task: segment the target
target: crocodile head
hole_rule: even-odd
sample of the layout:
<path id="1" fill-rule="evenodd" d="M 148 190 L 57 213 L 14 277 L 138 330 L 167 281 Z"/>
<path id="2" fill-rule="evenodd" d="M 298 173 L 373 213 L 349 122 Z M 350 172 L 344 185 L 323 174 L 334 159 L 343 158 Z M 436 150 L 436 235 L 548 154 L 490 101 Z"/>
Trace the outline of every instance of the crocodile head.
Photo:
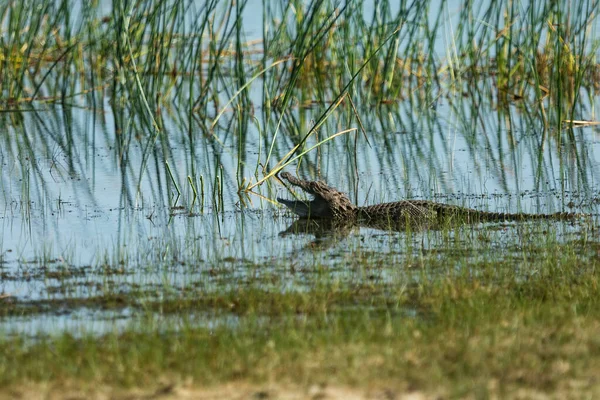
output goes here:
<path id="1" fill-rule="evenodd" d="M 300 188 L 307 193 L 313 196 L 313 199 L 309 201 L 297 200 L 288 200 L 277 197 L 277 201 L 285 205 L 302 218 L 352 218 L 356 217 L 358 209 L 348 198 L 345 194 L 333 188 L 322 182 L 316 181 L 310 181 L 299 179 L 288 173 L 285 172 L 280 174 L 280 178 L 287 180 L 292 185 Z"/>

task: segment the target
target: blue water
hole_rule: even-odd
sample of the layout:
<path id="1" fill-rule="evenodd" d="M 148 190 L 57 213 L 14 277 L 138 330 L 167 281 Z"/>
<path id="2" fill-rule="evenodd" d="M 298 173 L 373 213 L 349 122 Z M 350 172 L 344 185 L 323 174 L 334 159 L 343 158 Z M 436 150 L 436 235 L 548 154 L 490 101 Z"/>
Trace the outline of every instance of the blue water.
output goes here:
<path id="1" fill-rule="evenodd" d="M 148 131 L 128 138 L 122 151 L 118 150 L 126 134 L 114 131 L 115 118 L 108 93 L 94 113 L 84 97 L 74 99 L 71 106 L 46 104 L 36 112 L 22 113 L 20 124 L 6 123 L 3 129 L 5 140 L 0 150 L 0 224 L 3 232 L 0 241 L 0 295 L 19 301 L 97 296 L 119 284 L 128 292 L 134 283 L 179 290 L 193 284 L 206 285 L 205 290 L 218 290 L 256 280 L 273 283 L 276 290 L 299 289 L 313 282 L 291 274 L 287 267 L 312 268 L 316 263 L 339 266 L 352 261 L 353 249 L 384 254 L 397 251 L 399 263 L 406 254 L 408 241 L 434 248 L 439 242 L 435 235 L 380 232 L 368 228 L 355 229 L 348 236 L 322 245 L 322 252 L 308 251 L 315 240 L 313 236 L 280 236 L 295 218 L 272 202 L 279 196 L 289 196 L 285 188 L 274 179 L 254 189 L 254 195 L 238 194 L 242 182 L 255 182 L 263 177 L 262 166 L 269 170 L 299 141 L 283 126 L 275 138 L 277 115 L 265 122 L 262 79 L 256 79 L 249 91 L 257 123 L 249 123 L 243 137 L 226 122 L 237 117 L 231 112 L 226 112 L 210 136 L 193 126 L 194 142 L 189 141 L 186 113 L 166 103 L 161 112 L 168 140 L 154 139 Z M 424 87 L 437 100 L 426 107 L 415 107 L 420 92 L 391 105 L 357 108 L 366 132 L 349 133 L 332 141 L 285 169 L 311 179 L 320 179 L 345 192 L 359 205 L 409 198 L 428 199 L 491 211 L 545 213 L 560 211 L 595 212 L 595 200 L 599 194 L 600 152 L 597 126 L 574 129 L 572 138 L 561 126 L 545 126 L 540 118 L 530 118 L 537 105 L 518 101 L 501 111 L 491 98 L 476 103 L 464 99 L 460 84 L 442 87 Z M 334 113 L 320 129 L 319 138 L 359 125 L 347 104 Z M 245 31 L 248 42 L 262 37 L 262 2 L 252 2 L 244 11 Z M 327 107 L 321 106 L 292 108 L 293 125 L 303 136 Z M 592 119 L 599 113 L 597 96 L 591 95 L 581 108 L 580 119 Z M 9 331 L 40 330 L 34 326 L 46 322 L 34 318 L 25 323 L 13 320 Z M 447 58 L 448 37 L 439 37 L 436 55 L 441 61 Z M 333 271 L 331 279 L 359 280 L 363 278 L 351 271 Z M 56 322 L 57 330 L 76 330 L 68 315 Z M 457 10 L 448 9 L 448 25 L 443 32 L 450 35 Z M 194 198 L 190 178 L 199 194 L 203 181 L 204 199 Z M 117 279 L 105 267 L 125 269 Z M 228 272 L 217 279 L 210 276 L 213 268 Z M 499 243 L 516 228 L 511 227 L 496 238 Z M 72 273 L 59 279 L 47 272 Z M 270 143 L 274 141 L 273 153 L 266 166 Z M 95 318 L 89 312 L 84 319 L 86 325 Z M 568 234 L 577 234 L 577 227 L 566 228 Z M 306 146 L 313 146 L 318 141 L 312 136 Z"/>

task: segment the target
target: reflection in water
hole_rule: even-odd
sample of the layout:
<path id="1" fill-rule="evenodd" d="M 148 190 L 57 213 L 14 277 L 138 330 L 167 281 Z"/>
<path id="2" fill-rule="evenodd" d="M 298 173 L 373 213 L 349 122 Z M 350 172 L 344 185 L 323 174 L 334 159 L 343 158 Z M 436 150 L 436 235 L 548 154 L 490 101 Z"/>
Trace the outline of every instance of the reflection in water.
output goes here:
<path id="1" fill-rule="evenodd" d="M 311 241 L 306 247 L 311 250 L 323 250 L 331 247 L 341 240 L 348 236 L 356 225 L 355 221 L 344 221 L 329 219 L 309 219 L 301 218 L 296 220 L 278 235 L 283 238 L 289 237 L 293 240 L 295 235 L 310 235 L 315 237 L 315 240 Z"/>
<path id="2" fill-rule="evenodd" d="M 564 121 L 599 115 L 593 79 L 562 76 L 548 80 L 549 71 L 537 71 L 535 86 L 511 61 L 501 70 L 496 52 L 508 47 L 548 56 L 524 35 L 495 37 L 505 26 L 482 30 L 471 24 L 504 14 L 504 2 L 495 2 L 451 16 L 425 12 L 429 2 L 412 2 L 371 22 L 360 2 L 347 2 L 340 8 L 326 2 L 305 6 L 318 26 L 299 26 L 287 11 L 267 2 L 260 8 L 242 0 L 236 8 L 177 2 L 167 15 L 140 6 L 126 12 L 91 6 L 77 14 L 83 21 L 55 21 L 73 29 L 59 29 L 44 22 L 56 19 L 38 13 L 34 2 L 23 4 L 26 24 L 40 23 L 40 27 L 15 27 L 14 32 L 36 32 L 43 37 L 22 44 L 27 35 L 7 35 L 7 49 L 27 49 L 29 60 L 6 59 L 0 154 L 1 294 L 30 299 L 69 294 L 69 282 L 79 279 L 74 295 L 87 296 L 115 289 L 103 270 L 121 271 L 126 292 L 136 283 L 186 285 L 191 276 L 211 287 L 217 265 L 235 278 L 218 283 L 232 286 L 264 272 L 255 265 L 286 263 L 299 245 L 297 234 L 314 235 L 310 248 L 329 249 L 343 240 L 360 240 L 360 245 L 375 252 L 402 246 L 440 232 L 377 232 L 379 240 L 361 239 L 365 230 L 382 227 L 299 220 L 287 228 L 271 202 L 282 189 L 273 178 L 254 190 L 260 195 L 246 198 L 239 188 L 261 179 L 299 143 L 299 152 L 344 129 L 358 127 L 361 133 L 340 136 L 302 157 L 285 170 L 298 169 L 298 176 L 323 180 L 345 192 L 359 206 L 406 199 L 443 200 L 460 206 L 502 212 L 552 213 L 561 211 L 594 212 L 600 178 L 599 150 L 595 127 L 571 128 Z M 568 24 L 544 14 L 545 7 L 516 20 L 510 29 L 528 31 L 538 20 L 571 27 L 573 44 L 587 42 L 594 13 L 570 15 Z M 461 32 L 454 40 L 457 60 L 446 60 L 446 34 L 436 30 L 441 26 L 460 26 Z M 133 60 L 123 48 L 120 32 L 130 29 Z M 158 25 L 171 27 L 167 34 L 146 18 L 153 15 L 168 19 Z M 475 41 L 490 52 L 477 53 L 481 60 L 470 59 Z M 245 42 L 245 36 L 263 32 L 262 42 Z M 79 278 L 71 272 L 81 266 L 92 270 Z M 539 98 L 542 85 L 549 86 L 551 95 Z M 382 51 L 374 55 L 371 43 L 383 43 Z M 314 135 L 305 136 L 326 115 Z M 49 15 L 62 16 L 49 3 Z M 311 41 L 298 49 L 299 37 Z M 258 11 L 271 28 L 264 30 Z"/>
<path id="3" fill-rule="evenodd" d="M 32 344 L 38 338 L 55 335 L 67 331 L 75 337 L 84 337 L 90 335 L 100 336 L 125 331 L 138 330 L 142 332 L 152 328 L 158 331 L 173 330 L 182 330 L 190 326 L 200 326 L 211 330 L 223 326 L 235 328 L 239 321 L 239 317 L 235 315 L 211 315 L 207 313 L 190 313 L 184 317 L 180 316 L 158 315 L 151 316 L 147 315 L 140 316 L 134 310 L 126 309 L 115 311 L 103 311 L 83 308 L 63 313 L 54 313 L 32 317 L 16 317 L 3 322 L 0 332 L 0 337 L 7 338 L 14 336 L 23 339 L 32 339 Z"/>
<path id="4" fill-rule="evenodd" d="M 0 222 L 3 228 L 2 245 L 18 259 L 28 259 L 46 252 L 53 257 L 69 257 L 75 246 L 84 263 L 93 260 L 98 249 L 105 246 L 121 248 L 133 239 L 148 236 L 174 236 L 192 220 L 179 215 L 172 217 L 174 208 L 182 215 L 210 215 L 217 211 L 233 212 L 242 204 L 249 210 L 270 210 L 272 205 L 257 197 L 241 202 L 238 196 L 236 166 L 240 160 L 230 149 L 239 147 L 234 136 L 229 138 L 221 145 L 215 147 L 208 137 L 202 145 L 199 138 L 193 151 L 175 139 L 168 147 L 173 180 L 163 167 L 166 161 L 163 152 L 153 152 L 143 171 L 144 150 L 142 146 L 131 146 L 122 159 L 115 159 L 111 148 L 117 136 L 109 130 L 98 136 L 97 128 L 83 123 L 75 125 L 82 130 L 70 139 L 71 154 L 66 154 L 58 143 L 53 142 L 41 122 L 51 123 L 61 130 L 62 119 L 52 120 L 56 114 L 48 113 L 43 120 L 33 114 L 25 114 L 23 125 L 9 127 L 10 146 L 2 148 L 2 189 Z M 488 136 L 482 133 L 468 141 L 456 130 L 450 138 L 445 136 L 450 125 L 439 126 L 440 132 L 403 131 L 395 134 L 368 114 L 364 119 L 374 130 L 370 138 L 370 147 L 343 137 L 304 157 L 298 173 L 309 178 L 318 174 L 331 185 L 349 191 L 350 198 L 359 205 L 406 199 L 447 199 L 451 204 L 502 212 L 550 213 L 560 211 L 588 212 L 598 188 L 591 183 L 598 181 L 597 144 L 585 135 L 580 136 L 578 157 L 551 142 L 541 150 L 535 140 L 535 126 L 523 131 L 511 131 L 514 141 L 512 149 L 506 149 L 506 135 Z M 250 125 L 247 135 L 249 139 L 243 156 L 245 165 L 258 164 L 260 136 Z M 282 188 L 273 181 L 258 188 L 263 196 L 273 199 Z M 287 137 L 280 136 L 276 141 L 282 150 L 275 157 L 283 157 L 291 145 Z M 86 121 L 88 111 L 72 111 L 74 121 Z M 198 197 L 195 201 L 187 176 L 193 180 Z M 334 122 L 328 122 L 322 131 L 335 131 Z M 181 195 L 175 205 L 176 193 L 173 182 L 177 182 Z M 485 126 L 486 131 L 498 131 L 501 127 Z M 214 231 L 202 234 L 208 241 Z M 26 140 L 29 153 L 22 153 Z M 347 151 L 351 145 L 357 156 Z M 204 205 L 199 199 L 203 191 Z"/>

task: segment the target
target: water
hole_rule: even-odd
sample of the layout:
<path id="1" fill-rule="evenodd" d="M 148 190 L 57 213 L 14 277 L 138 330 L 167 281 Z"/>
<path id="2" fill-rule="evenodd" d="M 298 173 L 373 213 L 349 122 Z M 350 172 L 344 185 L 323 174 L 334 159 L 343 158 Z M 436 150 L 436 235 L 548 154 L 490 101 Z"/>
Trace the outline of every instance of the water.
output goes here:
<path id="1" fill-rule="evenodd" d="M 331 266 L 326 279 L 353 282 L 363 281 L 366 275 L 350 267 L 357 251 L 372 256 L 393 254 L 399 264 L 417 249 L 431 251 L 444 247 L 444 240 L 435 232 L 393 233 L 358 227 L 344 236 L 282 235 L 295 218 L 272 202 L 278 195 L 289 196 L 275 178 L 255 189 L 253 194 L 239 193 L 242 183 L 254 182 L 263 177 L 262 166 L 268 170 L 280 161 L 321 116 L 329 104 L 292 107 L 275 137 L 280 115 L 266 112 L 263 102 L 263 79 L 256 80 L 248 93 L 256 117 L 242 125 L 233 109 L 225 113 L 210 133 L 203 131 L 200 124 L 190 124 L 187 112 L 171 102 L 162 104 L 159 116 L 163 129 L 159 136 L 147 131 L 127 107 L 114 107 L 119 95 L 107 96 L 92 107 L 87 97 L 77 97 L 67 105 L 49 103 L 35 112 L 20 113 L 18 123 L 4 116 L 4 142 L 0 150 L 0 222 L 3 232 L 0 241 L 0 296 L 27 306 L 113 295 L 155 291 L 159 297 L 174 298 L 189 289 L 226 290 L 253 283 L 270 290 L 308 290 L 322 277 L 315 265 Z M 357 111 L 366 132 L 348 133 L 312 152 L 285 170 L 313 179 L 320 178 L 346 193 L 359 205 L 409 198 L 433 200 L 490 211 L 544 213 L 562 211 L 595 212 L 600 170 L 600 145 L 597 127 L 575 129 L 571 138 L 557 126 L 544 127 L 542 120 L 530 117 L 535 105 L 516 103 L 500 110 L 492 97 L 476 102 L 462 98 L 460 86 L 455 91 L 439 92 L 426 108 L 416 92 L 402 102 L 374 107 L 360 103 Z M 73 301 L 60 316 L 44 313 L 30 317 L 3 319 L 4 331 L 41 333 L 78 330 L 81 325 L 100 334 L 132 320 L 126 308 L 106 317 L 116 323 L 94 322 L 105 319 L 103 311 L 81 307 Z M 347 102 L 319 128 L 319 139 L 349 127 L 360 127 Z M 247 40 L 262 38 L 261 8 L 250 5 L 244 10 Z M 495 236 L 496 245 L 508 241 L 520 228 L 510 225 Z M 381 282 L 392 281 L 404 273 L 384 268 L 375 273 Z M 598 102 L 595 94 L 581 106 L 588 116 L 598 115 Z M 555 227 L 561 235 L 575 235 L 585 228 L 578 226 Z M 216 117 L 216 109 L 209 109 L 208 123 Z M 222 93 L 221 107 L 228 101 L 228 93 Z M 438 52 L 443 53 L 445 40 L 441 37 Z M 314 146 L 318 139 L 311 137 L 305 145 Z M 266 166 L 272 141 L 274 150 Z"/>

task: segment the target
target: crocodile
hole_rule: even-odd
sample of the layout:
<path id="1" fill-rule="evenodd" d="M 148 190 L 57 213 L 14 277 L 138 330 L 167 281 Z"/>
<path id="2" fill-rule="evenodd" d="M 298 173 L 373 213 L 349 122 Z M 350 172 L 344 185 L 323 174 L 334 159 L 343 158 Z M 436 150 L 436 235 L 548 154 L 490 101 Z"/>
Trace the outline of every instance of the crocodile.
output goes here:
<path id="1" fill-rule="evenodd" d="M 404 200 L 367 206 L 357 206 L 343 193 L 321 181 L 312 181 L 300 179 L 287 172 L 283 172 L 278 176 L 293 186 L 301 188 L 305 192 L 313 196 L 313 200 L 289 200 L 277 197 L 278 202 L 286 206 L 301 218 L 312 219 L 330 219 L 340 221 L 357 223 L 381 228 L 390 227 L 421 226 L 432 226 L 450 222 L 465 223 L 496 222 L 546 219 L 567 220 L 579 218 L 581 213 L 561 212 L 546 214 L 510 213 L 482 211 L 470 208 L 424 200 Z"/>

